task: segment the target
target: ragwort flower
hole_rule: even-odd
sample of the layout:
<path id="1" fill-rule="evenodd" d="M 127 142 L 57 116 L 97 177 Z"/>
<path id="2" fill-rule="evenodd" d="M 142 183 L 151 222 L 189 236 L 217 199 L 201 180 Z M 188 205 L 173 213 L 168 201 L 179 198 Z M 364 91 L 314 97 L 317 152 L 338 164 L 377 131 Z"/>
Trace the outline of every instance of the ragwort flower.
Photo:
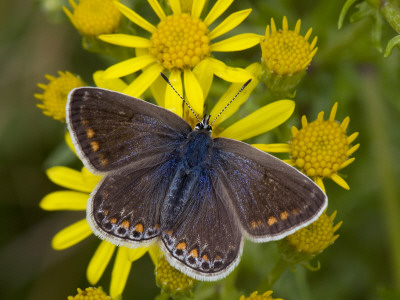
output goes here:
<path id="1" fill-rule="evenodd" d="M 333 212 L 329 217 L 325 211 L 317 220 L 306 227 L 299 230 L 293 234 L 277 242 L 279 252 L 284 259 L 286 261 L 291 264 L 301 263 L 299 262 L 305 263 L 323 251 L 328 247 L 334 243 L 339 236 L 336 232 L 342 224 L 342 220 L 334 226 L 334 220 L 338 211 Z"/>
<path id="2" fill-rule="evenodd" d="M 45 75 L 45 78 L 49 80 L 49 82 L 47 85 L 39 83 L 37 86 L 44 90 L 43 94 L 34 93 L 34 97 L 43 102 L 36 106 L 42 109 L 44 114 L 53 118 L 60 121 L 65 122 L 66 113 L 65 108 L 67 100 L 68 93 L 74 88 L 84 86 L 85 84 L 80 77 L 73 74 L 67 71 L 66 72 L 58 71 L 59 77 L 55 77 L 50 75 Z"/>
<path id="3" fill-rule="evenodd" d="M 182 103 L 176 101 L 174 94 L 159 77 L 159 73 L 166 69 L 170 71 L 169 80 L 182 95 L 182 73 L 185 97 L 197 114 L 202 115 L 204 101 L 211 84 L 213 74 L 229 82 L 244 82 L 251 78 L 250 74 L 241 69 L 227 67 L 224 63 L 211 57 L 211 52 L 224 52 L 237 51 L 249 48 L 259 43 L 260 36 L 252 33 L 240 34 L 218 42 L 212 41 L 239 25 L 250 13 L 251 9 L 244 10 L 233 13 L 211 31 L 209 27 L 229 6 L 232 1 L 228 0 L 218 0 L 204 19 L 200 18 L 206 1 L 193 1 L 190 13 L 182 13 L 180 0 L 169 0 L 172 11 L 172 15 L 167 15 L 156 0 L 148 0 L 150 5 L 161 21 L 155 26 L 147 21 L 135 12 L 120 3 L 116 4 L 122 14 L 134 23 L 151 34 L 151 38 L 122 34 L 100 35 L 100 39 L 109 43 L 122 46 L 135 48 L 138 56 L 116 64 L 107 69 L 104 76 L 108 78 L 119 78 L 139 71 L 143 71 L 127 88 L 124 93 L 133 96 L 138 97 L 151 86 L 154 95 L 159 104 L 182 116 Z"/>
<path id="4" fill-rule="evenodd" d="M 270 290 L 261 295 L 259 295 L 257 291 L 254 291 L 249 297 L 245 297 L 244 295 L 241 296 L 239 300 L 284 300 L 280 298 L 274 298 L 271 296 L 273 292 L 273 291 Z"/>
<path id="5" fill-rule="evenodd" d="M 78 293 L 76 296 L 68 296 L 67 300 L 111 300 L 112 298 L 105 293 L 101 288 L 96 288 L 90 287 L 83 290 L 79 288 L 77 289 Z"/>
<path id="6" fill-rule="evenodd" d="M 273 93 L 285 95 L 293 90 L 298 84 L 305 74 L 306 70 L 310 63 L 318 48 L 315 47 L 317 40 L 316 36 L 310 44 L 308 41 L 312 32 L 311 27 L 304 36 L 300 35 L 301 20 L 298 20 L 294 30 L 289 30 L 287 18 L 283 17 L 282 30 L 277 30 L 274 20 L 271 18 L 271 27 L 268 25 L 266 29 L 265 36 L 260 42 L 262 53 L 262 65 L 263 69 L 262 78 L 266 85 Z"/>
<path id="7" fill-rule="evenodd" d="M 119 25 L 121 17 L 121 14 L 114 4 L 113 0 L 79 0 L 78 4 L 73 0 L 68 0 L 73 9 L 73 13 L 65 7 L 62 8 L 76 29 L 83 35 L 93 37 L 103 34 L 109 34 L 115 32 Z"/>
<path id="8" fill-rule="evenodd" d="M 299 131 L 296 127 L 292 127 L 292 140 L 287 144 L 253 145 L 261 150 L 269 152 L 288 152 L 290 155 L 290 159 L 284 161 L 298 168 L 304 173 L 310 177 L 324 190 L 323 178 L 327 178 L 331 179 L 340 186 L 346 189 L 350 189 L 347 183 L 338 173 L 341 170 L 353 162 L 356 158 L 349 158 L 359 147 L 361 144 L 351 145 L 359 134 L 357 132 L 347 136 L 346 131 L 350 121 L 350 117 L 346 117 L 341 123 L 335 120 L 338 105 L 337 102 L 333 105 L 328 121 L 323 119 L 324 113 L 322 110 L 318 115 L 317 119 L 309 124 L 305 115 L 302 118 L 302 127 Z"/>

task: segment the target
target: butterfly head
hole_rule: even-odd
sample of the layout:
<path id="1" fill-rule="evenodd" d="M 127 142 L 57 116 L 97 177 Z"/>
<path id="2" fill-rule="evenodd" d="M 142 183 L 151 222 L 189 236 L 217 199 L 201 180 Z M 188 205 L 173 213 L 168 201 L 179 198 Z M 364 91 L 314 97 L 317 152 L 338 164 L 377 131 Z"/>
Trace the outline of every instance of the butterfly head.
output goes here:
<path id="1" fill-rule="evenodd" d="M 212 128 L 210 124 L 209 123 L 210 115 L 205 115 L 202 120 L 201 122 L 197 123 L 194 129 L 195 130 L 199 130 L 206 131 L 210 133 L 212 132 Z"/>

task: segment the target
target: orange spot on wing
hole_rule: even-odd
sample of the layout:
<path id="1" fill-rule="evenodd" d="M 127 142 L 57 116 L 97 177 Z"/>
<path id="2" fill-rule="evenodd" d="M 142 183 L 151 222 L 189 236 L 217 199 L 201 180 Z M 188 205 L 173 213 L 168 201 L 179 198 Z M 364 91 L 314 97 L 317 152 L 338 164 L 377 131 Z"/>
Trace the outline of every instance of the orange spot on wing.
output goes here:
<path id="1" fill-rule="evenodd" d="M 81 124 L 85 126 L 89 125 L 89 121 L 86 119 L 82 119 L 81 122 Z"/>
<path id="2" fill-rule="evenodd" d="M 116 224 L 117 222 L 117 218 L 113 217 L 115 218 L 111 218 L 110 221 L 112 224 Z"/>
<path id="3" fill-rule="evenodd" d="M 184 242 L 179 243 L 176 247 L 176 249 L 178 249 L 182 250 L 186 249 L 186 243 Z"/>
<path id="4" fill-rule="evenodd" d="M 222 259 L 221 256 L 218 255 L 214 258 L 217 260 L 221 260 Z"/>
<path id="5" fill-rule="evenodd" d="M 93 151 L 94 152 L 98 151 L 99 149 L 99 143 L 95 141 L 92 141 L 90 144 Z"/>
<path id="6" fill-rule="evenodd" d="M 293 209 L 292 212 L 293 215 L 295 215 L 299 214 L 299 209 Z"/>
<path id="7" fill-rule="evenodd" d="M 288 218 L 289 214 L 287 211 L 283 211 L 285 212 L 281 212 L 280 217 L 281 220 L 286 220 Z"/>
<path id="8" fill-rule="evenodd" d="M 198 250 L 197 249 L 193 249 L 192 251 L 191 249 L 190 255 L 193 257 L 197 258 L 198 256 Z"/>
<path id="9" fill-rule="evenodd" d="M 173 230 L 172 232 L 172 230 L 169 230 L 167 231 L 166 232 L 167 235 L 172 235 Z"/>
<path id="10" fill-rule="evenodd" d="M 272 216 L 270 217 L 269 217 L 267 222 L 268 226 L 270 226 L 274 225 L 277 221 L 278 220 L 274 217 Z"/>
<path id="11" fill-rule="evenodd" d="M 140 223 L 135 226 L 135 231 L 140 232 L 138 233 L 142 233 L 144 228 L 143 229 L 143 224 Z"/>
<path id="12" fill-rule="evenodd" d="M 128 220 L 124 220 L 121 224 L 121 228 L 122 226 L 123 228 L 128 229 L 130 225 L 130 222 Z"/>
<path id="13" fill-rule="evenodd" d="M 93 131 L 90 127 L 89 129 L 86 129 L 86 133 L 88 138 L 90 139 L 94 137 L 95 134 L 94 129 Z"/>
<path id="14" fill-rule="evenodd" d="M 205 253 L 202 257 L 203 261 L 209 261 L 209 259 L 207 255 Z"/>

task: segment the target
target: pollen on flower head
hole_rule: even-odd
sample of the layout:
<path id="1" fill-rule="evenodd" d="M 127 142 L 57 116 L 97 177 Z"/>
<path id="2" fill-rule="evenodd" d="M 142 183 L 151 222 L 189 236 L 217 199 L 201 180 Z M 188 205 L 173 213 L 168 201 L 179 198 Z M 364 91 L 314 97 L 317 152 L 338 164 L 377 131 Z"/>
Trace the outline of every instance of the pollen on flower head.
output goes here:
<path id="1" fill-rule="evenodd" d="M 305 70 L 310 63 L 317 50 L 315 47 L 317 40 L 316 36 L 310 44 L 308 41 L 312 31 L 311 27 L 308 31 L 305 36 L 300 35 L 301 20 L 298 20 L 294 30 L 289 30 L 286 17 L 283 17 L 282 30 L 277 30 L 274 20 L 271 18 L 271 27 L 267 26 L 265 37 L 261 40 L 262 58 L 262 62 L 265 68 L 278 75 L 292 75 Z"/>
<path id="2" fill-rule="evenodd" d="M 184 294 L 190 294 L 195 282 L 194 279 L 182 273 L 171 266 L 164 257 L 161 257 L 156 267 L 155 273 L 156 277 L 156 282 L 159 287 L 165 292 L 173 295 Z"/>
<path id="3" fill-rule="evenodd" d="M 243 295 L 241 296 L 239 300 L 284 300 L 280 298 L 274 298 L 271 296 L 273 292 L 273 291 L 270 290 L 259 296 L 257 291 L 252 292 L 250 296 L 246 297 Z"/>
<path id="4" fill-rule="evenodd" d="M 87 36 L 91 36 L 95 37 L 102 34 L 109 34 L 114 32 L 118 28 L 121 18 L 121 14 L 114 4 L 112 0 L 79 0 L 79 4 L 76 4 L 74 0 L 68 0 L 73 8 L 73 13 L 69 11 L 66 7 L 63 7 L 65 13 L 66 13 L 70 20 L 80 33 Z"/>
<path id="5" fill-rule="evenodd" d="M 335 231 L 341 226 L 342 222 L 340 222 L 334 226 L 333 221 L 336 215 L 336 210 L 330 217 L 325 212 L 314 222 L 306 227 L 299 230 L 293 234 L 286 237 L 286 241 L 299 252 L 314 255 L 320 253 L 329 246 L 340 236 L 335 234 Z"/>
<path id="6" fill-rule="evenodd" d="M 299 130 L 293 126 L 292 131 L 293 136 L 291 142 L 290 156 L 293 163 L 296 166 L 305 174 L 315 179 L 330 178 L 344 188 L 349 189 L 347 183 L 336 173 L 355 160 L 348 157 L 358 149 L 359 143 L 351 148 L 351 144 L 359 133 L 355 133 L 350 136 L 346 136 L 346 130 L 349 123 L 349 117 L 345 118 L 342 123 L 335 121 L 335 116 L 337 109 L 337 103 L 335 103 L 328 120 L 323 119 L 324 111 L 319 113 L 317 120 L 308 123 L 305 116 L 302 117 L 302 128 Z"/>
<path id="7" fill-rule="evenodd" d="M 78 293 L 76 296 L 68 296 L 68 300 L 111 300 L 112 298 L 105 293 L 101 288 L 102 287 L 98 288 L 89 287 L 84 290 L 78 289 L 80 288 L 77 289 Z"/>
<path id="8" fill-rule="evenodd" d="M 66 116 L 65 109 L 68 95 L 71 90 L 77 87 L 85 86 L 85 84 L 80 77 L 74 75 L 67 71 L 65 72 L 58 71 L 59 77 L 54 77 L 50 75 L 44 75 L 49 81 L 48 85 L 42 84 L 37 85 L 44 90 L 43 94 L 33 94 L 36 98 L 42 101 L 42 103 L 37 105 L 38 107 L 42 109 L 44 114 L 53 118 L 60 121 L 64 122 Z"/>
<path id="9" fill-rule="evenodd" d="M 192 17 L 188 14 L 184 13 L 180 15 L 171 15 L 167 17 L 158 24 L 157 29 L 153 34 L 151 38 L 151 52 L 164 67 L 171 70 L 175 68 L 179 69 L 192 68 L 198 64 L 201 60 L 210 54 L 210 48 L 209 46 L 210 40 L 208 36 L 208 28 L 200 19 Z"/>

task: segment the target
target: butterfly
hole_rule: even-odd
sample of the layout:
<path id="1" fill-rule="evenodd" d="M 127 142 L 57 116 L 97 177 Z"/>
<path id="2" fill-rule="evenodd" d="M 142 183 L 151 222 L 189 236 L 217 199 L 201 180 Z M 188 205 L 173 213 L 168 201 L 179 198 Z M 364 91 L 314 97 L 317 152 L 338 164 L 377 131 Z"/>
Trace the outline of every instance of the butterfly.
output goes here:
<path id="1" fill-rule="evenodd" d="M 278 159 L 243 142 L 227 138 L 212 138 L 212 128 L 207 115 L 193 128 L 181 117 L 159 106 L 116 92 L 98 88 L 85 87 L 74 89 L 69 95 L 66 110 L 68 127 L 78 155 L 89 170 L 96 174 L 101 174 L 103 178 L 92 192 L 87 205 L 87 220 L 94 234 L 110 243 L 133 248 L 158 243 L 170 264 L 185 274 L 198 280 L 213 281 L 225 277 L 238 265 L 242 253 L 244 238 L 257 242 L 263 242 L 281 239 L 316 220 L 327 206 L 327 197 L 315 183 L 296 169 Z"/>

